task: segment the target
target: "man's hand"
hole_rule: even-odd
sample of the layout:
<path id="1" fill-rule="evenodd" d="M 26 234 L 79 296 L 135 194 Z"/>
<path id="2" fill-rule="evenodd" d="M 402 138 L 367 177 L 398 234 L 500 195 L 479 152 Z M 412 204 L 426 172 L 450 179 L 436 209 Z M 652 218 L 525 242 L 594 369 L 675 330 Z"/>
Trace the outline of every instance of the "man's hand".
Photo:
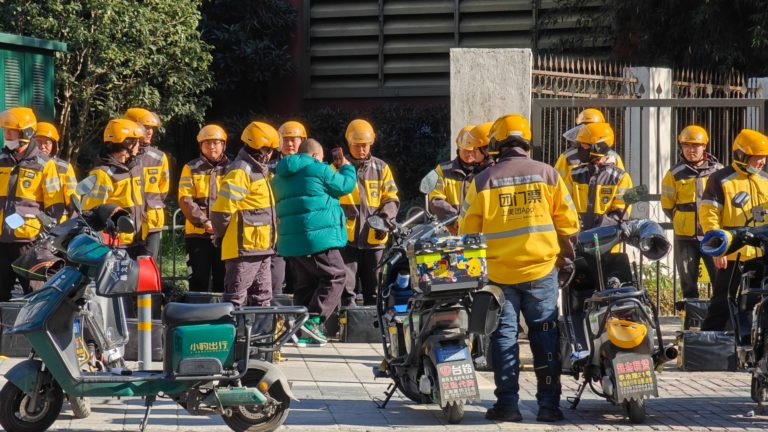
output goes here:
<path id="1" fill-rule="evenodd" d="M 210 220 L 204 223 L 203 228 L 204 228 L 206 233 L 211 234 L 215 233 L 214 232 L 212 224 Z"/>
<path id="2" fill-rule="evenodd" d="M 451 235 L 457 235 L 458 231 L 458 221 L 455 221 L 455 222 L 446 226 L 447 229 Z"/>
<path id="3" fill-rule="evenodd" d="M 568 285 L 571 281 L 575 273 L 575 266 L 571 260 L 559 257 L 556 265 L 558 272 L 558 288 L 562 289 Z"/>
<path id="4" fill-rule="evenodd" d="M 722 270 L 722 269 L 726 269 L 728 264 L 727 260 L 728 259 L 724 256 L 720 257 L 715 257 L 713 258 L 714 264 L 716 268 Z M 712 275 L 710 275 L 710 277 L 715 277 Z"/>

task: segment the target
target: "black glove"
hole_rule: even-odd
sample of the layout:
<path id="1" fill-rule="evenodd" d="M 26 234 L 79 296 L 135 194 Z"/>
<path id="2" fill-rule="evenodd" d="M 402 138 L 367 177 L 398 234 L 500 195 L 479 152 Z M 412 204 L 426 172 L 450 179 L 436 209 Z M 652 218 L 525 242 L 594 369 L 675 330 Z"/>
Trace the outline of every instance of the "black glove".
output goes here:
<path id="1" fill-rule="evenodd" d="M 557 262 L 558 276 L 558 288 L 562 289 L 568 285 L 574 277 L 575 271 L 575 267 L 572 261 L 559 257 Z"/>

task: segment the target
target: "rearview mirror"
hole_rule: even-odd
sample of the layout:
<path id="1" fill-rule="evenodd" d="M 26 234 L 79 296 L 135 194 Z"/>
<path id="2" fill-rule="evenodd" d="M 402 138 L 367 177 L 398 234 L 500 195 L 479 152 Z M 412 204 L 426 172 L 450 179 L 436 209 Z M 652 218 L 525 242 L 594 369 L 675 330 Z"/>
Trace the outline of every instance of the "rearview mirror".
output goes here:
<path id="1" fill-rule="evenodd" d="M 419 191 L 423 194 L 427 194 L 433 191 L 439 179 L 439 175 L 435 170 L 431 170 L 420 182 Z"/>
<path id="2" fill-rule="evenodd" d="M 640 202 L 649 200 L 648 193 L 648 189 L 646 185 L 639 185 L 626 191 L 623 196 L 623 201 L 628 205 Z"/>
<path id="3" fill-rule="evenodd" d="M 734 196 L 732 200 L 732 204 L 735 208 L 739 208 L 743 209 L 746 204 L 750 201 L 750 194 L 746 192 L 742 191 L 740 191 Z"/>
<path id="4" fill-rule="evenodd" d="M 5 224 L 13 230 L 17 229 L 24 225 L 25 221 L 23 217 L 19 213 L 15 213 L 5 218 Z"/>
<path id="5" fill-rule="evenodd" d="M 126 216 L 120 216 L 117 221 L 117 228 L 119 233 L 127 234 L 135 232 L 135 225 L 133 221 L 130 217 Z"/>
<path id="6" fill-rule="evenodd" d="M 385 223 L 384 219 L 377 215 L 371 215 L 366 220 L 370 226 L 372 228 L 376 230 L 383 231 L 388 231 L 388 228 Z"/>

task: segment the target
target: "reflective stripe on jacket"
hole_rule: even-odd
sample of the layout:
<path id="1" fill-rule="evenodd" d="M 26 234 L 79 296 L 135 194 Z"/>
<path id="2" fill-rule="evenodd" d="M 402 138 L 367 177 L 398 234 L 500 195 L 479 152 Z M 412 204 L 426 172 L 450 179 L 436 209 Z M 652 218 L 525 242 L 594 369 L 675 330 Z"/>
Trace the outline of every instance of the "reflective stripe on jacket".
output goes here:
<path id="1" fill-rule="evenodd" d="M 439 164 L 435 170 L 439 177 L 438 181 L 433 191 L 429 193 L 429 210 L 440 219 L 458 214 L 459 209 L 471 180 L 470 173 L 461 166 L 461 159 L 458 157 L 450 161 Z"/>
<path id="2" fill-rule="evenodd" d="M 709 178 L 703 194 L 699 211 L 699 222 L 704 233 L 718 229 L 730 229 L 744 226 L 747 215 L 751 215 L 751 207 L 768 203 L 768 175 L 762 171 L 756 174 L 748 174 L 734 162 L 730 166 L 713 173 Z M 728 260 L 735 261 L 737 253 L 741 253 L 741 260 L 748 260 L 762 255 L 759 250 L 750 246 L 746 246 L 727 256 Z M 732 204 L 732 199 L 740 190 L 749 193 L 750 201 L 746 203 L 743 209 L 736 208 Z M 765 224 L 757 222 L 757 226 Z"/>
<path id="3" fill-rule="evenodd" d="M 554 167 L 565 181 L 568 187 L 571 183 L 571 178 L 570 180 L 572 170 L 582 164 L 585 164 L 590 162 L 589 150 L 586 150 L 577 145 L 576 147 L 570 149 L 563 153 L 561 153 L 556 162 Z M 618 153 L 610 149 L 606 155 L 614 158 L 615 160 L 614 164 L 619 168 L 623 170 L 625 169 L 622 159 Z"/>
<path id="4" fill-rule="evenodd" d="M 375 157 L 371 157 L 366 160 L 357 160 L 350 157 L 350 162 L 357 168 L 357 182 L 352 193 L 344 196 L 339 199 L 341 205 L 346 217 L 346 225 L 348 240 L 348 245 L 361 249 L 377 249 L 384 248 L 388 236 L 384 235 L 380 240 L 376 238 L 375 230 L 368 225 L 367 219 L 370 215 L 377 214 L 387 219 L 393 219 L 397 214 L 399 206 L 398 190 L 389 167 L 384 161 Z"/>
<path id="5" fill-rule="evenodd" d="M 612 164 L 584 164 L 571 171 L 570 184 L 568 188 L 572 195 L 573 201 L 582 223 L 581 228 L 584 230 L 603 225 L 606 214 L 620 216 L 626 208 L 626 218 L 630 212 L 623 200 L 623 194 L 632 187 L 631 177 L 623 170 Z"/>
<path id="6" fill-rule="evenodd" d="M 566 259 L 574 259 L 570 238 L 579 232 L 578 216 L 562 179 L 552 167 L 531 159 L 521 150 L 514 148 L 504 153 L 498 162 L 475 176 L 464 200 L 459 221 L 459 234 L 482 232 L 486 235 L 489 279 L 495 283 L 516 284 L 540 279 L 553 270 L 560 255 Z"/>
<path id="7" fill-rule="evenodd" d="M 146 238 L 148 233 L 162 231 L 165 224 L 165 216 L 164 211 L 165 205 L 164 201 L 169 191 L 170 181 L 169 165 L 167 157 L 165 153 L 153 146 L 145 146 L 141 148 L 141 152 L 138 157 L 143 169 L 143 174 L 144 194 L 146 210 L 146 221 L 142 221 L 142 238 Z"/>
<path id="8" fill-rule="evenodd" d="M 62 190 L 66 210 L 61 220 L 62 221 L 76 212 L 71 197 L 75 192 L 77 184 L 77 179 L 74 172 L 73 166 L 68 162 L 57 157 L 52 157 L 53 161 L 55 162 Z"/>
<path id="9" fill-rule="evenodd" d="M 699 207 L 706 184 L 710 175 L 724 167 L 712 156 L 708 155 L 707 159 L 702 166 L 696 167 L 686 162 L 684 158 L 670 169 L 664 176 L 662 183 L 661 205 L 664 212 L 672 221 L 675 235 L 679 237 L 695 238 L 704 235 L 698 220 Z"/>
<path id="10" fill-rule="evenodd" d="M 90 171 L 89 175 L 96 175 L 96 184 L 94 188 L 85 198 L 83 204 L 83 210 L 89 210 L 106 203 L 118 205 L 130 213 L 136 227 L 135 233 L 119 233 L 119 241 L 121 246 L 128 246 L 140 242 L 141 222 L 144 217 L 144 200 L 142 184 L 142 168 L 137 162 L 130 167 L 116 160 L 110 156 L 102 157 L 101 164 Z"/>
<path id="11" fill-rule="evenodd" d="M 241 149 L 236 158 L 228 167 L 210 214 L 216 237 L 221 238 L 222 260 L 232 259 L 245 256 L 273 255 L 276 237 L 276 222 L 274 214 L 274 197 L 268 179 L 269 175 L 267 165 L 257 162 L 245 149 Z"/>
<path id="12" fill-rule="evenodd" d="M 0 151 L 0 223 L 2 223 L 2 234 L 0 234 L 0 242 L 6 243 L 27 242 L 32 240 L 39 234 L 40 223 L 36 216 L 43 211 L 58 221 L 64 212 L 64 198 L 55 162 L 39 150 L 39 148 L 32 142 L 18 160 L 6 150 Z M 25 220 L 24 225 L 12 231 L 4 222 L 5 217 L 15 213 L 21 215 Z"/>
<path id="13" fill-rule="evenodd" d="M 184 165 L 180 177 L 178 189 L 178 205 L 185 217 L 185 232 L 187 237 L 211 237 L 211 234 L 206 233 L 204 226 L 210 219 L 210 209 L 217 196 L 229 160 L 226 155 L 222 155 L 221 159 L 214 164 L 206 158 L 202 156 Z"/>

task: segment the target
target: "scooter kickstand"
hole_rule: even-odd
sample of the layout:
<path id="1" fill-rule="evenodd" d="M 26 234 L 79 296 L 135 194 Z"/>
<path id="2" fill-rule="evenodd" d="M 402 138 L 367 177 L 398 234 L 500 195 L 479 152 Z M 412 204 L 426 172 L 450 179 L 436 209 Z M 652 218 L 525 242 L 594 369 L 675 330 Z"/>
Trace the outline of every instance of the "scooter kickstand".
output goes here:
<path id="1" fill-rule="evenodd" d="M 571 404 L 570 403 L 570 408 L 571 410 L 575 410 L 580 402 L 581 398 L 582 395 L 585 389 L 587 384 L 587 380 L 585 379 L 583 383 L 579 385 L 578 389 L 577 390 L 576 396 L 567 398 L 567 399 Z"/>
<path id="2" fill-rule="evenodd" d="M 143 432 L 148 424 L 148 420 L 151 410 L 152 406 L 156 399 L 156 396 L 145 396 L 145 404 L 146 410 L 142 422 L 140 423 L 140 427 L 139 432 Z"/>
<path id="3" fill-rule="evenodd" d="M 386 397 L 381 404 L 379 401 L 381 399 L 375 398 L 374 397 L 374 402 L 380 410 L 381 409 L 385 409 L 387 405 L 391 398 L 397 390 L 395 385 L 394 382 L 390 384 L 385 392 Z"/>

